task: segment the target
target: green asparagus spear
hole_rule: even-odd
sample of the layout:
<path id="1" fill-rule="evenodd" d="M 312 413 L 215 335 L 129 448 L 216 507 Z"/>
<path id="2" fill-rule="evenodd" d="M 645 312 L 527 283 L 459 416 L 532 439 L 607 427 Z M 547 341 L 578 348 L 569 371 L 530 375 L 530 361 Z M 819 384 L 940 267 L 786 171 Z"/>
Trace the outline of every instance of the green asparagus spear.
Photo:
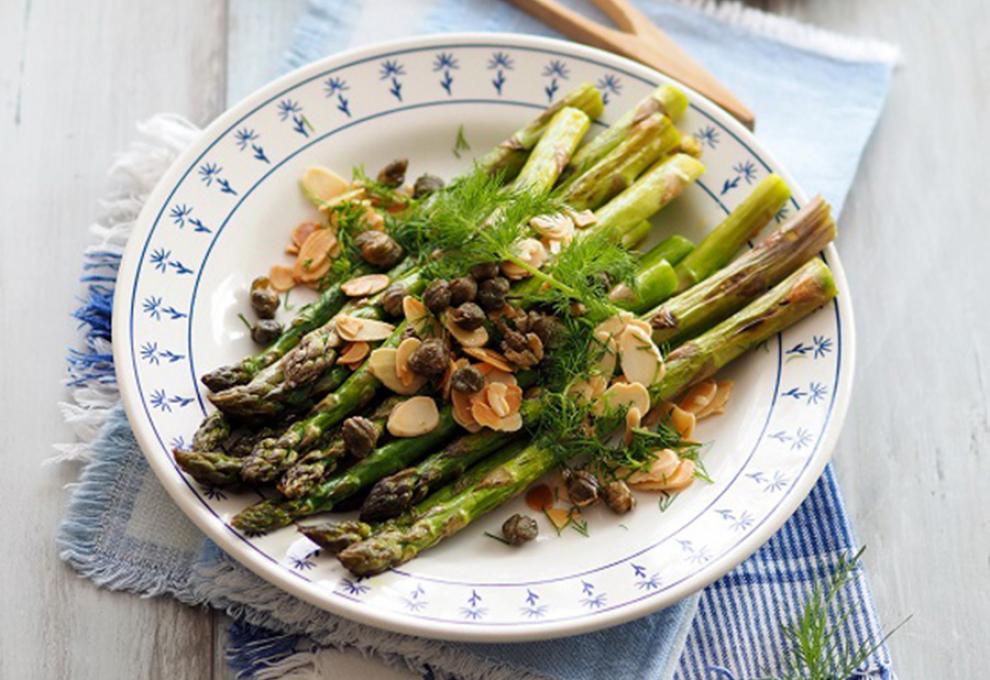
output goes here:
<path id="1" fill-rule="evenodd" d="M 380 480 L 372 487 L 361 508 L 360 519 L 365 522 L 375 522 L 399 516 L 409 508 L 449 481 L 458 477 L 467 469 L 512 439 L 514 435 L 485 429 L 479 432 L 462 436 L 443 449 L 427 457 L 415 466 L 404 469 Z M 520 411 L 527 426 L 533 422 L 538 412 L 538 401 L 528 400 L 523 403 Z"/>
<path id="2" fill-rule="evenodd" d="M 288 498 L 297 498 L 311 491 L 325 476 L 333 471 L 342 457 L 347 453 L 347 447 L 343 435 L 339 432 L 324 446 L 310 451 L 294 465 L 286 471 L 277 486 L 279 492 Z M 374 429 L 376 441 L 385 430 L 387 419 L 394 407 L 404 399 L 397 397 L 391 397 L 382 401 L 367 417 Z"/>
<path id="3" fill-rule="evenodd" d="M 454 420 L 451 407 L 448 405 L 441 409 L 439 423 L 430 433 L 413 438 L 396 439 L 380 447 L 367 457 L 344 471 L 326 479 L 304 496 L 296 499 L 270 499 L 241 510 L 231 522 L 236 528 L 252 534 L 265 533 L 287 525 L 300 518 L 331 509 L 334 505 L 359 492 L 379 479 L 412 463 L 435 446 L 444 441 L 459 427 Z"/>
<path id="4" fill-rule="evenodd" d="M 680 90 L 670 85 L 662 85 L 641 101 L 632 109 L 624 114 L 612 125 L 594 137 L 578 149 L 565 171 L 564 178 L 583 173 L 600 160 L 624 139 L 629 129 L 639 122 L 655 113 L 661 113 L 674 122 L 680 119 L 688 105 L 687 96 Z"/>
<path id="5" fill-rule="evenodd" d="M 790 198 L 790 190 L 782 178 L 772 173 L 762 180 L 743 201 L 717 226 L 710 232 L 686 258 L 677 265 L 678 279 L 678 293 L 705 279 L 731 259 L 746 242 L 754 237 L 767 225 Z"/>
<path id="6" fill-rule="evenodd" d="M 695 244 L 683 236 L 675 234 L 665 239 L 646 252 L 639 256 L 638 265 L 645 268 L 664 260 L 675 266 L 684 259 L 695 248 Z"/>
<path id="7" fill-rule="evenodd" d="M 580 141 L 586 133 L 592 121 L 582 110 L 569 107 L 564 107 L 554 114 L 515 180 L 509 187 L 513 190 L 543 194 L 550 191 Z"/>
<path id="8" fill-rule="evenodd" d="M 555 114 L 563 108 L 570 107 L 582 110 L 591 120 L 599 117 L 604 109 L 601 93 L 590 83 L 584 83 L 563 97 L 522 128 L 515 132 L 477 162 L 481 168 L 492 174 L 501 173 L 507 179 L 512 179 L 523 165 L 528 151 L 534 147 Z"/>
<path id="9" fill-rule="evenodd" d="M 658 344 L 677 344 L 696 334 L 713 323 L 747 304 L 756 296 L 777 283 L 818 252 L 835 237 L 836 229 L 828 204 L 819 197 L 813 200 L 765 240 L 710 277 L 657 307 L 647 315 L 653 328 L 653 339 Z"/>
<path id="10" fill-rule="evenodd" d="M 630 128 L 626 137 L 599 161 L 580 174 L 574 175 L 558 189 L 561 200 L 577 210 L 595 209 L 631 185 L 644 170 L 676 146 L 679 142 L 680 134 L 667 117 L 658 113 L 642 119 Z"/>
<path id="11" fill-rule="evenodd" d="M 489 471 L 478 483 L 436 504 L 409 525 L 388 527 L 364 540 L 350 545 L 339 553 L 338 558 L 347 569 L 359 576 L 373 575 L 406 562 L 433 545 L 459 531 L 476 519 L 519 494 L 559 463 L 553 451 L 532 443 Z M 656 399 L 669 399 L 715 372 L 754 346 L 800 320 L 835 296 L 836 290 L 830 271 L 822 261 L 814 259 L 758 300 L 696 339 L 668 355 L 666 374 L 652 392 Z"/>

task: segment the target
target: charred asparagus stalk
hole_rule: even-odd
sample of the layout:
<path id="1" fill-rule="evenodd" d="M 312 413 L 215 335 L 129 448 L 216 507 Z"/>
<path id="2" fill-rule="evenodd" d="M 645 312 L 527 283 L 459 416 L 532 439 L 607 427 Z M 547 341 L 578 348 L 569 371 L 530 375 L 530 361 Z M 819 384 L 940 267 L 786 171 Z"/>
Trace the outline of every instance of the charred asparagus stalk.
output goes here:
<path id="1" fill-rule="evenodd" d="M 461 530 L 476 519 L 519 494 L 559 463 L 553 451 L 532 443 L 494 467 L 476 484 L 450 496 L 443 502 L 435 504 L 409 525 L 390 527 L 342 550 L 337 557 L 347 569 L 359 576 L 373 575 L 406 562 L 443 539 Z M 741 311 L 669 355 L 665 376 L 652 391 L 655 400 L 670 399 L 697 382 L 709 376 L 754 346 L 802 319 L 835 296 L 836 290 L 830 271 L 823 262 L 815 258 L 766 294 Z"/>

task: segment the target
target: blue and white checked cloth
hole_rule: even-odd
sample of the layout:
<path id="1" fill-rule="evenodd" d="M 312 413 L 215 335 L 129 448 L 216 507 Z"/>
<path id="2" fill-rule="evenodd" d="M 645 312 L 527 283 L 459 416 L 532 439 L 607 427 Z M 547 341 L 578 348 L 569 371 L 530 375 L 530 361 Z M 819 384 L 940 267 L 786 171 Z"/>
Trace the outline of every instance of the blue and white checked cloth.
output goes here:
<path id="1" fill-rule="evenodd" d="M 203 603 L 230 612 L 237 620 L 231 631 L 230 662 L 241 678 L 334 677 L 329 649 L 350 649 L 432 677 L 476 679 L 547 678 L 590 680 L 597 678 L 734 679 L 762 677 L 778 673 L 786 644 L 779 627 L 795 616 L 814 583 L 856 546 L 831 467 L 787 525 L 751 558 L 700 594 L 657 614 L 608 630 L 556 641 L 506 645 L 439 643 L 375 630 L 314 609 L 258 579 L 205 540 L 166 496 L 144 461 L 118 404 L 110 348 L 110 307 L 117 262 L 142 200 L 177 152 L 193 139 L 197 130 L 175 116 L 158 116 L 141 127 L 146 139 L 119 159 L 113 174 L 118 183 L 96 232 L 101 242 L 86 253 L 85 276 L 89 302 L 76 314 L 86 329 L 85 345 L 69 357 L 74 403 L 64 405 L 66 419 L 76 427 L 80 442 L 61 447 L 66 455 L 88 461 L 73 495 L 58 538 L 64 560 L 101 586 L 149 595 L 168 594 L 188 603 Z M 760 136 L 805 187 L 818 191 L 840 209 L 884 100 L 896 52 L 887 46 L 840 37 L 734 5 L 654 2 L 642 5 L 648 15 L 705 64 L 758 113 Z M 377 0 L 358 4 L 347 0 L 311 0 L 296 32 L 287 64 L 293 66 L 363 42 L 438 31 L 471 30 L 553 33 L 507 4 L 485 0 Z M 863 573 L 859 572 L 838 603 L 850 613 L 843 626 L 846 641 L 854 645 L 883 636 Z M 893 678 L 885 647 L 872 654 L 856 678 Z"/>

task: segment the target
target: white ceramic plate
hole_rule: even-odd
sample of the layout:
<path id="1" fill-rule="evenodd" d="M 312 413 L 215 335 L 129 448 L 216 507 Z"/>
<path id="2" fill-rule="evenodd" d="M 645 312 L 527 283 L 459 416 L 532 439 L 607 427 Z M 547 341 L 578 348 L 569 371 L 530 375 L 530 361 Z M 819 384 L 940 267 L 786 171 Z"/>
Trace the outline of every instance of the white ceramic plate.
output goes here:
<path id="1" fill-rule="evenodd" d="M 522 35 L 456 34 L 422 37 L 344 53 L 307 66 L 264 87 L 218 118 L 172 167 L 147 201 L 122 263 L 114 310 L 114 353 L 124 404 L 138 439 L 154 471 L 180 508 L 210 537 L 250 569 L 276 585 L 316 605 L 349 618 L 401 632 L 447 639 L 499 641 L 551 638 L 610 626 L 656 611 L 704 587 L 750 555 L 780 527 L 810 490 L 831 452 L 846 411 L 853 367 L 853 331 L 847 285 L 832 247 L 825 254 L 840 287 L 838 300 L 757 350 L 725 372 L 737 385 L 728 414 L 703 422 L 697 433 L 712 444 L 703 459 L 715 483 L 696 483 L 661 513 L 655 496 L 641 495 L 639 509 L 619 519 L 602 511 L 589 512 L 590 538 L 568 529 L 558 538 L 543 522 L 539 541 L 513 550 L 483 535 L 523 506 L 519 499 L 397 570 L 366 580 L 355 580 L 290 527 L 265 537 L 247 537 L 230 528 L 229 517 L 258 496 L 203 488 L 176 470 L 169 449 L 188 440 L 209 406 L 196 376 L 255 349 L 236 315 L 246 308 L 248 282 L 276 261 L 292 227 L 313 214 L 296 186 L 304 167 L 319 163 L 346 172 L 357 162 L 373 171 L 395 157 L 411 158 L 411 177 L 426 170 L 449 178 L 569 88 L 585 80 L 597 83 L 607 94 L 605 124 L 666 79 L 658 73 L 611 54 L 570 43 Z M 699 182 L 658 217 L 654 238 L 676 231 L 696 239 L 747 194 L 749 186 L 771 171 L 783 174 L 795 192 L 790 213 L 806 199 L 790 177 L 746 130 L 701 96 L 691 94 L 692 104 L 680 127 L 701 139 L 707 170 Z M 451 150 L 461 125 L 472 150 L 457 157 Z"/>

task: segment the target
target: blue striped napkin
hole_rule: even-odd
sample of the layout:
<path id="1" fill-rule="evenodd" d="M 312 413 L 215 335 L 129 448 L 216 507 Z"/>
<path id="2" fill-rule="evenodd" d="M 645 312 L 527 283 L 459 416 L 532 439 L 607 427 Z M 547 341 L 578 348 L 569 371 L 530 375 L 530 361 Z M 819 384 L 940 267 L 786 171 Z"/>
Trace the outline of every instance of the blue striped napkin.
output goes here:
<path id="1" fill-rule="evenodd" d="M 312 608 L 258 579 L 202 537 L 164 493 L 140 454 L 118 400 L 110 351 L 110 303 L 120 254 L 141 202 L 172 159 L 198 132 L 179 117 L 160 115 L 140 127 L 144 140 L 119 159 L 112 173 L 117 182 L 97 231 L 99 243 L 87 252 L 84 278 L 89 300 L 76 314 L 86 330 L 83 346 L 69 355 L 73 402 L 63 405 L 66 420 L 75 426 L 80 441 L 61 447 L 64 457 L 88 460 L 57 537 L 64 560 L 101 586 L 149 595 L 168 594 L 190 604 L 205 603 L 234 615 L 228 658 L 240 678 L 335 677 L 336 649 L 349 649 L 431 678 L 450 677 L 484 680 L 527 678 L 591 679 L 595 678 L 738 679 L 781 673 L 786 644 L 780 626 L 794 617 L 815 583 L 856 546 L 831 466 L 789 522 L 755 555 L 703 592 L 657 614 L 608 630 L 561 640 L 509 645 L 473 645 L 427 641 L 368 628 Z M 896 53 L 890 47 L 836 36 L 731 4 L 654 2 L 642 8 L 758 112 L 760 136 L 805 186 L 821 192 L 839 209 L 848 190 L 860 156 L 881 109 Z M 400 4 L 386 1 L 311 0 L 298 26 L 287 66 L 297 65 L 363 42 L 437 31 L 492 30 L 554 34 L 508 5 L 484 0 L 408 0 Z M 854 645 L 883 636 L 864 575 L 858 570 L 837 603 L 850 614 L 841 626 L 846 642 Z M 893 678 L 888 653 L 882 646 L 865 662 L 856 678 Z"/>

